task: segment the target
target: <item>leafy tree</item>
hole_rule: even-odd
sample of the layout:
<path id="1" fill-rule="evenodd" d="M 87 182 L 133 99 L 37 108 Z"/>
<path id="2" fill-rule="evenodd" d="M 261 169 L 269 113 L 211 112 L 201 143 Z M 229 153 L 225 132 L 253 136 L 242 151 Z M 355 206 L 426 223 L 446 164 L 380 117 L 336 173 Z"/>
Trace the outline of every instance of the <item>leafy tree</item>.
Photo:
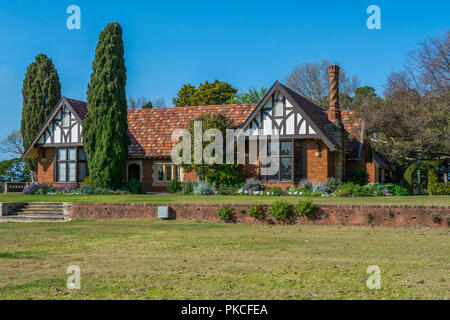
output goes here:
<path id="1" fill-rule="evenodd" d="M 235 103 L 240 104 L 255 104 L 260 102 L 268 91 L 266 87 L 261 87 L 260 89 L 252 88 L 248 89 L 248 91 L 240 93 L 237 94 L 234 99 Z"/>
<path id="2" fill-rule="evenodd" d="M 23 161 L 19 158 L 15 158 L 10 160 L 0 161 L 0 183 L 9 182 L 27 182 L 31 180 L 30 172 L 25 165 Z"/>
<path id="3" fill-rule="evenodd" d="M 121 26 L 117 23 L 109 23 L 100 34 L 93 64 L 93 69 L 87 91 L 88 112 L 83 122 L 83 136 L 84 146 L 87 153 L 88 165 L 93 184 L 99 187 L 119 187 L 122 181 L 126 162 L 129 142 L 127 116 L 127 102 L 125 93 L 126 79 L 126 71 Z"/>
<path id="4" fill-rule="evenodd" d="M 194 143 L 194 121 L 202 121 L 202 134 L 209 129 L 217 129 L 222 133 L 222 137 L 226 137 L 226 129 L 230 129 L 233 128 L 233 120 L 222 114 L 204 114 L 187 124 L 187 128 L 191 135 L 191 154 L 192 164 L 182 164 L 183 169 L 188 172 L 194 172 L 200 180 L 205 181 L 218 187 L 225 185 L 237 185 L 244 181 L 243 170 L 241 165 L 233 164 L 226 164 L 225 151 L 223 154 L 222 164 L 208 164 L 204 162 L 201 164 L 194 164 L 194 154 L 195 150 Z M 202 148 L 202 154 L 207 146 L 211 144 L 214 140 L 209 141 L 203 141 Z M 223 141 L 223 150 L 225 150 L 225 141 Z"/>
<path id="5" fill-rule="evenodd" d="M 354 95 L 354 99 L 358 99 L 364 97 L 375 97 L 376 95 L 375 90 L 373 87 L 369 86 L 363 86 L 365 87 L 360 87 L 356 89 Z"/>
<path id="6" fill-rule="evenodd" d="M 230 103 L 232 103 L 237 91 L 238 90 L 226 82 L 218 81 L 216 78 L 213 83 L 206 81 L 197 88 L 189 84 L 183 85 L 178 93 L 176 98 L 173 99 L 174 106 L 193 106 L 216 105 L 220 105 Z"/>
<path id="7" fill-rule="evenodd" d="M 291 72 L 286 76 L 285 81 L 287 86 L 296 91 L 301 95 L 306 98 L 325 109 L 329 109 L 329 73 L 328 69 L 329 63 L 326 59 L 319 63 L 305 63 L 295 66 Z M 358 86 L 359 82 L 356 75 L 350 77 L 345 70 L 341 68 L 339 77 L 340 101 L 341 105 L 345 107 L 351 102 L 350 97 Z"/>
<path id="8" fill-rule="evenodd" d="M 21 126 L 21 131 L 23 138 L 23 147 L 26 148 L 30 145 L 33 139 L 50 114 L 53 109 L 61 98 L 61 86 L 56 68 L 54 66 L 51 59 L 44 54 L 40 54 L 35 57 L 35 61 L 28 66 L 23 83 L 22 92 L 23 100 L 23 104 Z M 26 161 L 28 166 L 32 172 L 32 180 L 36 180 L 37 163 L 36 159 L 27 159 Z"/>
<path id="9" fill-rule="evenodd" d="M 150 101 L 147 102 L 143 105 L 142 106 L 143 109 L 149 108 L 153 108 L 152 102 Z"/>
<path id="10" fill-rule="evenodd" d="M 178 93 L 176 98 L 173 98 L 172 101 L 174 106 L 191 106 L 194 104 L 191 104 L 191 99 L 193 95 L 196 91 L 196 87 L 191 85 L 192 84 L 186 84 L 181 87 L 181 88 Z"/>

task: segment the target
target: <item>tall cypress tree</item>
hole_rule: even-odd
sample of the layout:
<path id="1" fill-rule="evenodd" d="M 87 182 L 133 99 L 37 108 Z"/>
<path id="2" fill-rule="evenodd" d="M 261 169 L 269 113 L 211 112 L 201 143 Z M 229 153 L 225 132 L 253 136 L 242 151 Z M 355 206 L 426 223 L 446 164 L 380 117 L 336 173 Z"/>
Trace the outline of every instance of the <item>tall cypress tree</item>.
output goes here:
<path id="1" fill-rule="evenodd" d="M 56 68 L 54 66 L 51 59 L 44 54 L 40 54 L 36 56 L 35 61 L 28 66 L 23 83 L 22 93 L 23 97 L 23 104 L 21 126 L 21 131 L 23 138 L 23 147 L 27 148 L 36 134 L 50 114 L 53 109 L 61 98 L 61 86 Z M 35 159 L 27 159 L 26 163 L 32 173 L 32 178 L 34 182 L 36 178 L 37 162 Z"/>
<path id="2" fill-rule="evenodd" d="M 87 91 L 88 112 L 83 122 L 83 142 L 87 155 L 89 171 L 94 185 L 101 187 L 119 187 L 122 181 L 127 158 L 129 142 L 127 116 L 127 105 L 125 89 L 126 83 L 126 70 L 124 58 L 124 50 L 122 36 L 122 29 L 118 23 L 109 23 L 100 34 L 93 64 L 93 69 Z"/>

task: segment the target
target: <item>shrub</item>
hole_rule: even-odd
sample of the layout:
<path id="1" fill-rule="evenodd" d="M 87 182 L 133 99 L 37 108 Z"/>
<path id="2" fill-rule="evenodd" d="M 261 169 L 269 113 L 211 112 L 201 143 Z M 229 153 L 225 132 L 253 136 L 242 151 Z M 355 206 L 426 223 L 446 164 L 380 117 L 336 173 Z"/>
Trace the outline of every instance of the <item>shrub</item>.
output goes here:
<path id="1" fill-rule="evenodd" d="M 355 184 L 362 185 L 360 186 L 365 185 L 368 183 L 368 176 L 365 169 L 354 169 L 356 170 L 351 170 L 347 172 L 346 177 L 346 182 L 351 182 Z"/>
<path id="2" fill-rule="evenodd" d="M 279 220 L 285 220 L 290 216 L 291 210 L 291 205 L 287 202 L 282 200 L 274 203 L 269 210 L 269 213 L 274 217 Z"/>
<path id="3" fill-rule="evenodd" d="M 23 192 L 23 193 L 27 195 L 31 195 L 35 194 L 37 190 L 38 190 L 40 186 L 39 185 L 32 183 L 34 184 L 30 184 L 24 187 Z"/>
<path id="4" fill-rule="evenodd" d="M 260 204 L 256 204 L 251 206 L 248 211 L 248 215 L 249 215 L 257 219 L 263 219 L 264 217 L 264 211 L 261 205 Z"/>
<path id="5" fill-rule="evenodd" d="M 406 188 L 399 185 L 394 185 L 394 195 L 399 196 L 405 196 L 409 195 L 409 190 Z"/>
<path id="6" fill-rule="evenodd" d="M 441 216 L 436 214 L 433 214 L 432 216 L 432 220 L 433 222 L 438 224 L 442 223 L 443 220 Z"/>
<path id="7" fill-rule="evenodd" d="M 232 186 L 231 186 L 224 185 L 219 187 L 218 192 L 221 195 L 231 195 L 235 193 L 236 192 L 236 188 Z"/>
<path id="8" fill-rule="evenodd" d="M 334 192 L 338 186 L 342 184 L 342 182 L 339 178 L 335 178 L 331 177 L 329 179 L 328 177 L 327 183 L 331 190 L 331 192 Z"/>
<path id="9" fill-rule="evenodd" d="M 237 185 L 241 184 L 245 181 L 244 172 L 242 165 L 234 164 L 223 164 L 219 165 L 215 165 L 209 166 L 210 168 L 204 176 L 206 181 L 212 185 L 219 187 L 219 186 L 230 185 Z"/>
<path id="10" fill-rule="evenodd" d="M 90 176 L 89 176 L 85 177 L 85 178 L 81 184 L 83 187 L 83 185 L 86 186 L 91 186 L 92 188 L 93 184 L 92 179 Z"/>
<path id="11" fill-rule="evenodd" d="M 278 186 L 273 186 L 273 187 L 268 190 L 269 194 L 275 196 L 280 196 L 284 194 L 283 190 Z"/>
<path id="12" fill-rule="evenodd" d="M 327 194 L 331 193 L 331 187 L 327 184 L 321 183 L 317 183 L 319 184 L 313 184 L 312 188 L 312 192 L 316 193 Z"/>
<path id="13" fill-rule="evenodd" d="M 298 187 L 303 188 L 305 188 L 309 190 L 310 191 L 312 191 L 312 182 L 308 179 L 303 179 L 298 183 Z"/>
<path id="14" fill-rule="evenodd" d="M 432 195 L 450 195 L 450 183 L 440 182 L 438 180 L 438 176 L 435 169 L 431 168 L 428 172 L 428 193 Z"/>
<path id="15" fill-rule="evenodd" d="M 168 189 L 169 193 L 173 193 L 172 194 L 180 192 L 183 188 L 182 184 L 181 183 L 178 179 L 173 179 L 169 181 Z"/>
<path id="16" fill-rule="evenodd" d="M 141 182 L 139 180 L 135 179 L 130 179 L 127 185 L 127 187 L 130 193 L 135 194 L 142 194 L 143 192 L 143 186 Z"/>
<path id="17" fill-rule="evenodd" d="M 371 187 L 370 185 L 366 186 L 362 186 L 351 182 L 347 182 L 342 185 L 338 186 L 335 192 L 336 196 L 340 197 L 353 196 L 368 196 L 372 195 L 371 191 Z"/>
<path id="18" fill-rule="evenodd" d="M 319 208 L 318 205 L 314 204 L 312 201 L 308 200 L 300 200 L 296 206 L 295 207 L 295 213 L 300 216 L 305 216 L 309 218 L 314 218 Z"/>
<path id="19" fill-rule="evenodd" d="M 210 195 L 214 193 L 214 190 L 212 186 L 211 186 L 206 182 L 197 182 L 193 187 L 193 193 L 196 195 Z"/>
<path id="20" fill-rule="evenodd" d="M 229 205 L 225 205 L 227 206 L 224 206 L 220 209 L 217 212 L 218 217 L 223 220 L 228 222 L 234 220 L 234 208 Z"/>
<path id="21" fill-rule="evenodd" d="M 446 222 L 448 227 L 450 227 L 450 216 L 446 217 Z"/>
<path id="22" fill-rule="evenodd" d="M 105 194 L 109 193 L 109 190 L 105 188 L 101 188 L 99 187 L 95 188 L 90 186 L 84 185 L 82 185 L 80 189 L 81 193 L 83 194 L 90 195 Z"/>
<path id="23" fill-rule="evenodd" d="M 242 188 L 243 191 L 263 191 L 264 189 L 264 185 L 260 181 L 253 179 L 248 179 Z"/>
<path id="24" fill-rule="evenodd" d="M 4 193 L 4 182 L 0 181 L 0 194 L 3 193 Z"/>
<path id="25" fill-rule="evenodd" d="M 43 187 L 41 187 L 37 189 L 35 193 L 37 195 L 44 195 L 48 193 L 48 192 L 47 188 Z"/>
<path id="26" fill-rule="evenodd" d="M 287 195 L 300 196 L 307 196 L 311 193 L 310 190 L 305 187 L 288 187 L 286 191 Z"/>
<path id="27" fill-rule="evenodd" d="M 183 193 L 186 194 L 192 194 L 193 192 L 194 183 L 192 182 L 187 182 L 183 184 Z"/>

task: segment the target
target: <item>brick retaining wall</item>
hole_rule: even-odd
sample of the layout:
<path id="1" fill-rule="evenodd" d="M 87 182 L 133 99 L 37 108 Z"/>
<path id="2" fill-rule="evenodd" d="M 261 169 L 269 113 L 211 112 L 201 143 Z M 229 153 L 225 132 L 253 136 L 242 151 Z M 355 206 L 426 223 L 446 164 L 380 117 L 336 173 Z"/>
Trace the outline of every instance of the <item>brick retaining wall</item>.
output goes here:
<path id="1" fill-rule="evenodd" d="M 302 217 L 298 217 L 290 221 L 291 224 L 325 225 L 366 226 L 410 227 L 415 228 L 424 227 L 443 228 L 447 227 L 446 218 L 450 216 L 450 206 L 402 206 L 388 205 L 384 206 L 378 205 L 320 205 L 321 215 L 319 219 L 313 220 Z M 146 218 L 157 219 L 158 206 L 169 206 L 177 219 L 221 222 L 216 213 L 223 205 L 209 204 L 171 204 L 133 203 L 129 204 L 117 203 L 72 203 L 69 219 L 74 220 L 83 219 L 94 220 Z M 248 216 L 247 212 L 250 205 L 245 204 L 233 205 L 236 216 L 235 222 L 248 224 L 265 223 L 277 223 L 268 214 L 266 219 L 261 221 Z M 439 224 L 432 221 L 432 215 L 439 215 L 443 222 Z M 269 205 L 264 205 L 265 212 Z"/>

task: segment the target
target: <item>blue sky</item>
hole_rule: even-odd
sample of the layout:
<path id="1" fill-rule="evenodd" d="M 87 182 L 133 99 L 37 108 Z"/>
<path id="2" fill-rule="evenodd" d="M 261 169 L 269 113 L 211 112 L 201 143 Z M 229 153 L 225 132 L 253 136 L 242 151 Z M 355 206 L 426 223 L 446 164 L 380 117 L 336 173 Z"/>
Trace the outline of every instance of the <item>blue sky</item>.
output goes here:
<path id="1" fill-rule="evenodd" d="M 420 40 L 442 34 L 450 25 L 448 16 L 450 1 L 374 1 L 267 1 L 263 0 L 191 1 L 80 1 L 19 1 L 0 0 L 0 138 L 19 128 L 22 108 L 21 86 L 27 66 L 37 54 L 44 53 L 51 57 L 58 71 L 64 96 L 84 100 L 99 33 L 108 22 L 116 21 L 121 24 L 124 32 L 125 58 L 128 72 L 127 93 L 136 97 L 144 96 L 152 100 L 163 97 L 168 105 L 183 83 L 195 84 L 216 78 L 229 82 L 240 89 L 264 86 L 269 87 L 276 80 L 282 81 L 296 63 L 319 62 L 323 59 L 338 63 L 352 74 L 357 74 L 362 85 L 374 86 L 380 94 L 389 72 L 402 68 L 407 52 Z M 375 4 L 381 8 L 382 30 L 370 30 L 366 28 L 367 6 Z M 66 26 L 67 7 L 74 4 L 81 8 L 81 30 L 68 30 Z M 7 159 L 8 155 L 0 154 L 0 160 Z"/>

